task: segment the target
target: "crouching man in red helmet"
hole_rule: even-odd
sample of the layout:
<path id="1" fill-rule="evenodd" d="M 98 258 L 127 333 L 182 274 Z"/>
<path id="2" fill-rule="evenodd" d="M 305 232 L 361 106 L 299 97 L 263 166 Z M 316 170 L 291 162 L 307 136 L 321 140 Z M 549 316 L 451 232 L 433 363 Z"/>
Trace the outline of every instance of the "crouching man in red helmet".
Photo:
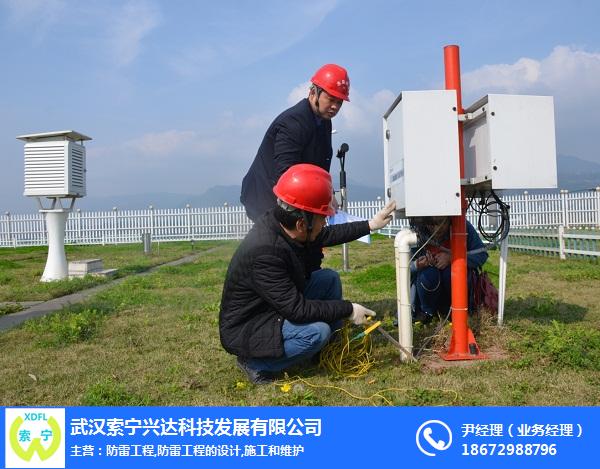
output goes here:
<path id="1" fill-rule="evenodd" d="M 332 184 L 330 174 L 320 167 L 309 164 L 299 164 L 291 167 L 280 177 L 273 190 L 277 198 L 277 206 L 258 219 L 235 253 L 229 266 L 223 289 L 219 319 L 220 339 L 225 350 L 237 356 L 237 363 L 252 383 L 260 384 L 272 381 L 278 372 L 317 354 L 328 341 L 336 324 L 345 318 L 358 325 L 364 323 L 374 312 L 358 304 L 343 300 L 339 275 L 330 269 L 322 269 L 311 273 L 307 266 L 311 246 L 330 246 L 349 242 L 387 225 L 395 208 L 393 201 L 370 220 L 330 226 L 326 226 L 326 217 L 334 213 L 331 206 Z"/>

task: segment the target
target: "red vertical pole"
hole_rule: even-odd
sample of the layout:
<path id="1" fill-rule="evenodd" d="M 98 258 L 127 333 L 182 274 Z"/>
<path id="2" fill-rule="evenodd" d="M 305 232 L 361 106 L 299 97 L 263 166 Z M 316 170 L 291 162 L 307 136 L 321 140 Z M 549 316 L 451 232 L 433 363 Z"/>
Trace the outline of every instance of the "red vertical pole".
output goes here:
<path id="1" fill-rule="evenodd" d="M 461 185 L 461 215 L 452 217 L 450 240 L 452 258 L 451 263 L 451 288 L 452 322 L 453 327 L 451 342 L 448 352 L 441 357 L 447 360 L 463 360 L 487 358 L 480 351 L 473 334 L 468 325 L 468 302 L 467 259 L 466 200 L 464 189 Z M 465 114 L 462 105 L 459 48 L 457 45 L 444 46 L 445 86 L 446 90 L 455 90 L 457 97 L 457 114 Z M 460 178 L 464 178 L 463 122 L 458 121 L 459 156 L 460 166 Z"/>

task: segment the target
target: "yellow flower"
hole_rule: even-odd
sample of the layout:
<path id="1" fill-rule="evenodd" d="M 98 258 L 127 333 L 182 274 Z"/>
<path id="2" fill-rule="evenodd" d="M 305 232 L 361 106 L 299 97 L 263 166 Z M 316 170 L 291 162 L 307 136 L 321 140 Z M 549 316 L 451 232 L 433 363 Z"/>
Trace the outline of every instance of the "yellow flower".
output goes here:
<path id="1" fill-rule="evenodd" d="M 286 383 L 282 385 L 280 389 L 281 389 L 282 392 L 286 393 L 290 391 L 291 389 L 291 385 L 288 383 Z"/>

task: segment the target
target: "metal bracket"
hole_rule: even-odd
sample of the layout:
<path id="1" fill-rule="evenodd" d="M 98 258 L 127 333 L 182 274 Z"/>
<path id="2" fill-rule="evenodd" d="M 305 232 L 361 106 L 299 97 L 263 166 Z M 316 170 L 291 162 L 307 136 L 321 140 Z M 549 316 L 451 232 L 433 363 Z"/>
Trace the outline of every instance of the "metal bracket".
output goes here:
<path id="1" fill-rule="evenodd" d="M 485 107 L 482 107 L 477 109 L 473 112 L 469 112 L 462 114 L 458 114 L 458 118 L 459 122 L 473 121 L 482 117 L 485 116 Z"/>
<path id="2" fill-rule="evenodd" d="M 42 199 L 41 197 L 36 197 L 36 199 L 40 212 L 55 211 L 63 211 L 72 212 L 76 199 L 76 197 L 47 197 L 51 199 L 50 206 L 47 208 L 43 206 Z M 62 201 L 70 201 L 70 202 L 68 207 L 64 207 Z"/>

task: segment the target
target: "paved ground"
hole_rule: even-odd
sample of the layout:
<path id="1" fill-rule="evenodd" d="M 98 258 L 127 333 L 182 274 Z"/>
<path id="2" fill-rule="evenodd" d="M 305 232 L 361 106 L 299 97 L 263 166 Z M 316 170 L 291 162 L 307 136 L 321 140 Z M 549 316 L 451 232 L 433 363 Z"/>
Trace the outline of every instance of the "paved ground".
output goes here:
<path id="1" fill-rule="evenodd" d="M 25 301 L 17 302 L 13 301 L 9 301 L 7 302 L 0 302 L 0 307 L 6 306 L 9 305 L 18 305 L 22 307 L 23 308 L 28 308 L 41 303 L 44 301 Z"/>
<path id="2" fill-rule="evenodd" d="M 44 302 L 21 302 L 19 303 L 27 308 L 18 312 L 0 316 L 0 331 L 11 328 L 27 320 L 45 315 L 63 308 L 68 305 L 82 302 L 99 292 L 122 282 L 132 276 L 127 276 L 92 288 L 54 299 Z M 133 275 L 146 275 L 151 273 L 164 266 L 173 266 L 193 262 L 197 257 L 217 248 L 213 248 L 206 251 L 194 254 L 163 264 L 153 267 L 143 272 Z"/>

